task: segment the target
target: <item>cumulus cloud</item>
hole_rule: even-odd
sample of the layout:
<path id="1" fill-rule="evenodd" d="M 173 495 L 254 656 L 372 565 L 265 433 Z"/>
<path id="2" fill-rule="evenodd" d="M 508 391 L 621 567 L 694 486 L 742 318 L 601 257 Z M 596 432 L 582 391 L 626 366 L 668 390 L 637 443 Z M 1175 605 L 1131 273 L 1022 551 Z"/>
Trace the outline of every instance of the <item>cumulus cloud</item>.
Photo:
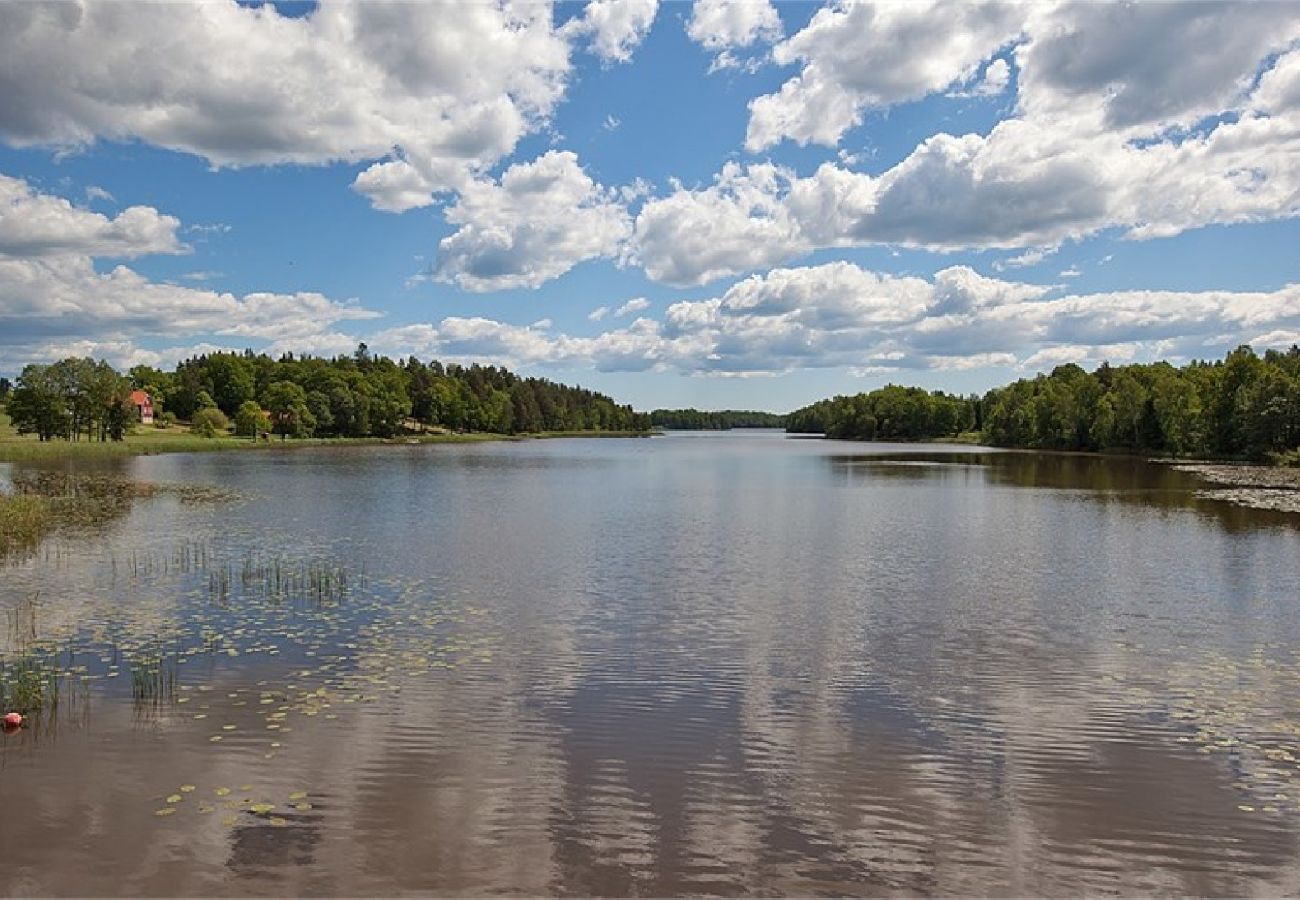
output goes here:
<path id="1" fill-rule="evenodd" d="M 648 309 L 650 305 L 650 301 L 645 298 L 634 298 L 621 305 L 613 314 L 617 317 L 622 317 Z"/>
<path id="2" fill-rule="evenodd" d="M 728 162 L 710 187 L 693 190 L 677 185 L 671 195 L 645 202 L 635 222 L 634 257 L 651 279 L 685 287 L 702 284 L 720 277 L 778 264 L 812 248 L 781 196 L 789 187 L 791 172 L 769 164 L 744 167 Z"/>
<path id="3" fill-rule="evenodd" d="M 949 267 L 928 278 L 877 273 L 843 262 L 816 266 L 777 270 L 742 280 L 717 296 L 673 303 L 659 320 L 644 317 L 591 337 L 578 337 L 481 318 L 448 318 L 437 324 L 407 326 L 382 332 L 370 342 L 391 352 L 472 359 L 507 360 L 516 365 L 591 366 L 605 370 L 667 369 L 690 373 L 745 375 L 839 366 L 864 376 L 923 369 L 954 371 L 995 367 L 1040 370 L 1062 363 L 1217 356 L 1239 343 L 1253 340 L 1257 346 L 1288 346 L 1300 330 L 1300 283 L 1271 292 L 1179 292 L 1137 291 L 1051 296 L 1047 286 L 989 278 L 965 266 Z"/>
<path id="4" fill-rule="evenodd" d="M 0 259 L 0 295 L 5 298 L 0 311 L 0 333 L 8 343 L 22 341 L 34 334 L 79 336 L 124 333 L 153 336 L 211 334 L 266 340 L 281 339 L 301 334 L 313 334 L 338 321 L 372 319 L 379 314 L 353 304 L 340 303 L 313 291 L 289 294 L 256 292 L 237 297 L 233 294 L 154 282 L 123 265 L 106 272 L 97 272 L 89 256 L 64 256 L 45 259 Z"/>
<path id="5" fill-rule="evenodd" d="M 1065 241 L 1080 240 L 1107 229 L 1120 229 L 1130 240 L 1164 237 L 1212 224 L 1243 223 L 1300 216 L 1300 72 L 1300 48 L 1269 60 L 1255 88 L 1244 95 L 1234 113 L 1195 131 L 1142 131 L 1140 139 L 1104 128 L 1097 130 L 1047 117 L 1017 117 L 1001 121 L 986 135 L 932 135 L 895 166 L 873 176 L 827 162 L 806 178 L 767 163 L 744 166 L 729 162 L 709 189 L 676 188 L 668 196 L 647 202 L 637 218 L 634 252 L 652 279 L 688 286 L 795 260 L 813 249 L 885 244 L 944 251 L 963 249 L 1030 249 L 1001 265 L 1032 265 Z"/>
<path id="6" fill-rule="evenodd" d="M 229 2 L 150 5 L 110 3 L 17 3 L 0 5 L 0 131 L 11 144 L 81 147 L 99 138 L 141 141 L 200 156 L 217 165 L 378 161 L 354 185 L 383 209 L 398 210 L 428 203 L 430 194 L 455 188 L 512 151 L 520 137 L 544 123 L 562 95 L 570 66 L 568 41 L 553 27 L 550 6 L 519 4 L 326 3 L 301 18 L 280 16 L 270 4 L 252 8 Z"/>
<path id="7" fill-rule="evenodd" d="M 88 255 L 129 257 L 158 253 L 182 253 L 187 249 L 177 238 L 179 220 L 146 206 L 132 206 L 112 218 L 75 206 L 63 198 L 38 192 L 24 180 L 0 174 L 0 257 L 27 258 L 73 253 Z"/>
<path id="8" fill-rule="evenodd" d="M 408 324 L 362 335 L 376 352 L 524 366 L 589 367 L 604 371 L 672 370 L 686 373 L 742 376 L 839 367 L 865 377 L 920 370 L 954 371 L 993 368 L 1040 371 L 1068 361 L 1089 364 L 1159 358 L 1215 357 L 1245 341 L 1260 347 L 1290 345 L 1300 333 L 1300 283 L 1269 292 L 1200 291 L 1132 291 L 1052 296 L 1050 287 L 989 277 L 964 266 L 953 266 L 926 277 L 873 272 L 843 261 L 823 265 L 776 270 L 744 279 L 717 295 L 673 303 L 657 318 L 643 316 L 590 337 L 556 333 L 548 319 L 521 326 L 484 317 L 449 316 L 436 323 Z M 331 354 L 350 351 L 358 338 L 333 326 L 373 316 L 372 312 L 312 294 L 235 296 L 148 283 L 126 270 L 99 277 L 93 271 L 67 275 L 66 308 L 21 309 L 0 323 L 1 335 L 25 334 L 23 341 L 0 341 L 6 369 L 13 359 L 95 346 L 122 359 L 172 352 L 140 350 L 136 336 L 198 331 L 213 334 L 212 346 L 242 347 L 250 337 L 270 342 L 269 350 Z M 94 328 L 60 328 L 60 311 L 70 320 L 95 322 Z M 6 263 L 0 264 L 0 287 L 8 291 L 14 279 Z"/>
<path id="9" fill-rule="evenodd" d="M 782 34 L 781 19 L 769 0 L 696 0 L 686 27 L 688 37 L 705 49 L 717 53 L 711 71 L 738 65 L 731 51 L 750 47 L 757 43 L 770 43 L 779 39 Z"/>
<path id="10" fill-rule="evenodd" d="M 589 0 L 583 14 L 565 25 L 565 34 L 571 36 L 590 36 L 591 51 L 606 62 L 626 63 L 630 60 L 633 52 L 649 32 L 658 8 L 658 0 Z"/>
<path id="11" fill-rule="evenodd" d="M 178 252 L 183 248 L 174 238 L 180 222 L 147 207 L 132 207 L 112 219 L 74 207 L 63 199 L 35 191 L 24 182 L 0 175 L 0 369 L 15 370 L 25 362 L 46 360 L 71 354 L 108 356 L 117 361 L 144 360 L 136 351 L 141 340 L 192 340 L 195 335 L 225 337 L 242 347 L 253 341 L 305 347 L 339 322 L 372 320 L 380 315 L 353 302 L 340 302 L 315 292 L 234 294 L 152 281 L 124 264 L 103 272 L 96 268 L 95 258 Z"/>
<path id="12" fill-rule="evenodd" d="M 1293 4 L 1197 2 L 1139 4 L 1100 2 L 1018 5 L 995 2 L 947 4 L 928 0 L 916 3 L 843 2 L 819 11 L 805 28 L 774 48 L 776 62 L 801 65 L 801 70 L 775 93 L 753 100 L 746 147 L 758 151 L 785 139 L 834 146 L 847 130 L 861 123 L 865 112 L 915 100 L 971 79 L 982 63 L 1012 44 L 1020 73 L 1018 102 L 1022 115 L 1090 123 L 1091 130 L 1119 130 L 1187 125 L 1236 107 L 1249 90 L 1262 61 L 1300 37 L 1300 15 Z M 1010 81 L 1007 61 L 997 58 L 987 65 L 983 80 L 965 95 L 1000 94 Z"/>
<path id="13" fill-rule="evenodd" d="M 1078 2 L 1029 8 L 1026 30 L 1031 37 L 1014 51 L 1020 71 L 1020 105 L 1028 116 L 1094 120 L 1102 128 L 1114 130 L 1189 124 L 1237 106 L 1245 96 L 1264 58 L 1300 37 L 1300 9 L 1289 3 L 1194 2 L 1137 4 Z"/>
<path id="14" fill-rule="evenodd" d="M 583 260 L 616 254 L 631 231 L 630 219 L 617 193 L 600 185 L 582 170 L 574 153 L 551 151 L 531 162 L 510 166 L 498 181 L 480 180 L 467 184 L 445 217 L 460 228 L 441 242 L 433 277 L 473 292 L 537 286 L 564 273 Z"/>
<path id="15" fill-rule="evenodd" d="M 862 122 L 863 113 L 923 97 L 969 79 L 984 60 L 1019 36 L 1024 23 L 1022 7 L 1000 2 L 971 3 L 919 0 L 915 2 L 841 3 L 820 10 L 803 29 L 774 48 L 774 61 L 784 65 L 801 63 L 801 71 L 775 93 L 752 100 L 746 147 L 752 151 L 761 151 L 785 139 L 833 146 L 846 131 Z"/>
<path id="16" fill-rule="evenodd" d="M 176 345 L 157 350 L 142 348 L 129 338 L 111 340 L 97 340 L 87 339 L 50 341 L 15 347 L 0 346 L 0 367 L 7 371 L 19 372 L 24 365 L 47 363 L 70 357 L 104 359 L 119 370 L 126 370 L 137 365 L 146 365 L 158 367 L 170 367 L 182 360 L 198 355 L 219 352 L 235 352 L 243 348 L 205 342 L 187 345 Z"/>
<path id="17" fill-rule="evenodd" d="M 784 139 L 832 145 L 870 109 L 882 109 L 964 84 L 958 95 L 993 95 L 1009 88 L 1012 58 L 1018 68 L 1016 113 L 984 134 L 933 134 L 886 171 L 868 174 L 828 162 L 807 176 L 766 163 L 726 165 L 711 187 L 674 186 L 667 195 L 649 200 L 638 215 L 630 258 L 641 262 L 650 278 L 685 287 L 793 261 L 814 249 L 886 244 L 941 251 L 972 249 L 1025 250 L 1002 265 L 1034 264 L 1060 245 L 1115 228 L 1132 240 L 1164 237 L 1212 224 L 1245 223 L 1300 216 L 1300 58 L 1300 7 L 1290 4 L 1165 3 L 1145 4 L 1092 3 L 1043 5 L 899 3 L 838 3 L 819 11 L 805 28 L 776 47 L 777 62 L 799 63 L 802 69 L 777 92 L 752 102 L 747 147 L 758 151 Z"/>

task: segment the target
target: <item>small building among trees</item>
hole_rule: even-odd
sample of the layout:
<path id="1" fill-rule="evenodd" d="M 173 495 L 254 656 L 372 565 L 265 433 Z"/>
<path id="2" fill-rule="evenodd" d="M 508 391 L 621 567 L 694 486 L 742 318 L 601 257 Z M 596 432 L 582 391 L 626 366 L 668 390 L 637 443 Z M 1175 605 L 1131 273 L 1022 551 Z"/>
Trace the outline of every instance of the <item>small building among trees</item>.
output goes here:
<path id="1" fill-rule="evenodd" d="M 152 424 L 154 420 L 154 413 L 152 399 L 148 392 L 138 389 L 132 391 L 130 395 L 130 403 L 134 407 L 138 420 L 143 424 Z"/>

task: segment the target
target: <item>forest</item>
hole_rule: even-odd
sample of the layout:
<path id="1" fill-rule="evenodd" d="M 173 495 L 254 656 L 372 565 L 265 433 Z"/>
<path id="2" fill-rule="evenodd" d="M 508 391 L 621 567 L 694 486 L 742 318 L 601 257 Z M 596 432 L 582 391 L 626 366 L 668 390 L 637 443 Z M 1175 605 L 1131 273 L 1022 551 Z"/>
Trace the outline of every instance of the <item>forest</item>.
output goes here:
<path id="1" fill-rule="evenodd" d="M 1195 361 L 1178 368 L 1166 362 L 1114 366 L 1104 363 L 1090 373 L 1074 363 L 973 396 L 963 397 L 892 385 L 866 393 L 820 401 L 788 414 L 787 431 L 866 440 L 923 440 L 971 434 L 994 446 L 1060 450 L 1136 452 L 1163 455 L 1291 461 L 1300 447 L 1300 347 L 1258 355 L 1248 346 L 1241 346 L 1219 361 Z"/>
<path id="2" fill-rule="evenodd" d="M 38 434 L 42 439 L 120 439 L 135 412 L 128 399 L 133 388 L 149 392 L 159 423 L 190 421 L 197 432 L 216 436 L 233 426 L 236 433 L 250 436 L 266 430 L 293 437 L 390 437 L 411 429 L 436 428 L 454 431 L 512 434 L 560 431 L 646 431 L 650 419 L 600 393 L 536 378 L 523 378 L 501 367 L 423 362 L 413 357 L 403 362 L 371 354 L 363 343 L 353 355 L 329 359 L 288 354 L 277 359 L 251 352 L 206 354 L 182 361 L 172 372 L 141 365 L 123 376 L 101 361 L 69 359 L 50 365 L 27 365 L 10 390 L 6 406 L 14 426 L 21 432 Z"/>
<path id="3" fill-rule="evenodd" d="M 704 411 L 692 408 L 682 409 L 655 409 L 649 414 L 652 427 L 674 430 L 728 430 L 736 428 L 780 428 L 785 426 L 785 416 L 768 412 L 745 410 Z"/>

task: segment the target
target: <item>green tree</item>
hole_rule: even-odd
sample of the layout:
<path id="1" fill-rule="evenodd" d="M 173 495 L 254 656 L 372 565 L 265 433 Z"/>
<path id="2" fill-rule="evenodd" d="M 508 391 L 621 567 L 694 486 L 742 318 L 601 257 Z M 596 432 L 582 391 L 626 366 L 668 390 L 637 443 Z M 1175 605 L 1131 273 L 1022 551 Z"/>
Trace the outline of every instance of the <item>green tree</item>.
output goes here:
<path id="1" fill-rule="evenodd" d="M 20 434 L 35 433 L 40 441 L 47 441 L 59 436 L 66 437 L 70 415 L 62 386 L 51 366 L 31 364 L 25 367 L 20 375 L 7 403 L 7 410 L 13 425 Z"/>
<path id="2" fill-rule="evenodd" d="M 290 381 L 281 380 L 269 385 L 264 400 L 271 417 L 275 432 L 283 436 L 308 437 L 313 433 L 316 423 L 307 405 L 306 394 L 302 387 Z"/>
<path id="3" fill-rule="evenodd" d="M 256 439 L 259 434 L 270 430 L 270 418 L 256 401 L 246 400 L 238 408 L 235 419 L 235 431 L 237 435 L 250 437 Z"/>
<path id="4" fill-rule="evenodd" d="M 234 415 L 243 402 L 254 398 L 256 389 L 254 369 L 249 361 L 243 357 L 232 353 L 218 353 L 207 357 L 204 367 L 208 389 L 215 404 L 227 415 Z"/>

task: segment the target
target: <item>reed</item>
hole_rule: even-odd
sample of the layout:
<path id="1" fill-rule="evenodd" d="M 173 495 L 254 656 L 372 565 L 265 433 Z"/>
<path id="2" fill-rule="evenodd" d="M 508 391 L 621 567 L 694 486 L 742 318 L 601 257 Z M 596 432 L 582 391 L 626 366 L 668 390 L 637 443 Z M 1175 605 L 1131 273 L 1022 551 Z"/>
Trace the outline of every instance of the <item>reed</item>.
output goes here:
<path id="1" fill-rule="evenodd" d="M 41 496 L 26 494 L 0 494 L 0 559 L 13 554 L 23 553 L 34 549 L 53 526 L 55 518 L 50 499 Z"/>

